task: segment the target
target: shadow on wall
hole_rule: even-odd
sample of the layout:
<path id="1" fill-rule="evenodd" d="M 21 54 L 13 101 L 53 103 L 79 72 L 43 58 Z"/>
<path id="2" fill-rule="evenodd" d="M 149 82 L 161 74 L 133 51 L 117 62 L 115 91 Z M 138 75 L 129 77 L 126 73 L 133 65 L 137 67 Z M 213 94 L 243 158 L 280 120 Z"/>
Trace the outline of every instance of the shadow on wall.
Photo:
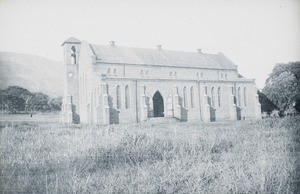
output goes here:
<path id="1" fill-rule="evenodd" d="M 188 119 L 188 111 L 185 107 L 184 109 L 183 102 L 183 98 L 181 97 L 179 97 L 179 104 L 181 108 L 181 113 L 180 117 L 181 115 L 180 119 L 181 117 L 180 121 L 182 122 L 186 122 Z"/>
<path id="2" fill-rule="evenodd" d="M 186 108 L 182 107 L 181 108 L 181 120 L 182 122 L 186 122 L 188 119 L 188 110 Z"/>
<path id="3" fill-rule="evenodd" d="M 241 118 L 241 108 L 237 106 L 236 106 L 237 120 L 241 120 L 242 116 Z"/>
<path id="4" fill-rule="evenodd" d="M 110 124 L 119 124 L 119 111 L 113 107 L 113 98 L 110 96 L 108 96 L 108 104 L 109 108 L 110 120 Z"/>
<path id="5" fill-rule="evenodd" d="M 215 108 L 211 107 L 210 108 L 210 121 L 212 122 L 216 121 L 216 112 Z"/>
<path id="6" fill-rule="evenodd" d="M 242 116 L 241 113 L 241 109 L 237 104 L 237 99 L 234 95 L 234 103 L 236 106 L 236 110 L 237 120 L 241 120 Z"/>
<path id="7" fill-rule="evenodd" d="M 212 108 L 212 101 L 211 97 L 207 97 L 208 99 L 208 103 L 210 107 L 210 122 L 212 122 L 216 121 L 216 110 L 213 106 Z"/>
<path id="8" fill-rule="evenodd" d="M 145 98 L 146 103 L 145 101 L 147 108 L 147 117 L 150 118 L 154 117 L 153 108 L 151 108 L 150 103 L 150 97 L 146 96 L 146 100 Z"/>
<path id="9" fill-rule="evenodd" d="M 80 122 L 80 117 L 76 112 L 76 106 L 74 105 L 72 105 L 72 115 L 73 123 L 75 124 L 79 124 Z"/>

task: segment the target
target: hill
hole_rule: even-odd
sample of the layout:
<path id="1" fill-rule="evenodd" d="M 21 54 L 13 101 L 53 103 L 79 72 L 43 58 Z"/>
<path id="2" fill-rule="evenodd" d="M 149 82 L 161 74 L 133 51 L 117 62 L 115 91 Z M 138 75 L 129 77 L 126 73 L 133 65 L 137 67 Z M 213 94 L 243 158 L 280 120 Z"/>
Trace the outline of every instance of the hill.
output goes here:
<path id="1" fill-rule="evenodd" d="M 62 62 L 53 61 L 45 58 L 33 55 L 17 53 L 5 52 L 0 52 L 0 89 L 4 89 L 10 86 L 17 86 L 28 89 L 33 92 L 41 92 L 46 94 L 50 96 L 62 96 L 63 92 L 64 84 L 63 86 L 64 67 Z"/>

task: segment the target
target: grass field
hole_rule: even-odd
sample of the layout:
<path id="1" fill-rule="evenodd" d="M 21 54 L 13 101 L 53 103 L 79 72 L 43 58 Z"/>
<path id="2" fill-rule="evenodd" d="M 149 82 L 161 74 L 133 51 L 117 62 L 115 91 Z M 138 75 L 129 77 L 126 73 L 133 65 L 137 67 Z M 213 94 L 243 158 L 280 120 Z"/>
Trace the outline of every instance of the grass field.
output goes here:
<path id="1" fill-rule="evenodd" d="M 279 193 L 295 193 L 300 192 L 298 187 L 300 174 L 299 164 L 300 142 L 300 121 L 299 117 L 279 119 L 268 119 L 256 121 L 247 121 L 216 123 L 194 123 L 160 124 L 151 123 L 122 125 L 100 126 L 69 126 L 46 122 L 22 121 L 1 121 L 1 179 L 0 187 L 3 193 L 19 192 L 32 193 L 108 193 L 116 192 L 127 193 Z"/>

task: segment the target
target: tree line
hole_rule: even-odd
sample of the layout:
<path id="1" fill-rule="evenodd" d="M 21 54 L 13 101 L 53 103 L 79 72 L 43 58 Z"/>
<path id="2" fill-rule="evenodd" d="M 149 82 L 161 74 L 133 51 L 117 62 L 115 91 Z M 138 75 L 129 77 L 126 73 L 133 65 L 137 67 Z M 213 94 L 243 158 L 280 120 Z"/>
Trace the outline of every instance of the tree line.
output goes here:
<path id="1" fill-rule="evenodd" d="M 36 92 L 33 93 L 26 89 L 21 87 L 15 86 L 11 86 L 5 89 L 1 90 L 0 91 L 0 109 L 2 112 L 9 113 L 22 113 L 43 112 L 60 111 L 61 109 L 62 101 L 62 97 L 52 98 L 45 94 Z"/>

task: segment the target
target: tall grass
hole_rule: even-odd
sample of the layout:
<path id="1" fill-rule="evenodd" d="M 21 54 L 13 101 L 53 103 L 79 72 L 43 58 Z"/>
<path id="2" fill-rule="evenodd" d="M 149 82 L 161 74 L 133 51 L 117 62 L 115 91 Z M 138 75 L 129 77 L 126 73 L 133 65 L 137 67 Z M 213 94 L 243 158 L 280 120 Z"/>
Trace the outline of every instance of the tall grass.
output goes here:
<path id="1" fill-rule="evenodd" d="M 229 123 L 190 123 L 168 124 L 153 124 L 149 123 L 141 124 L 101 126 L 71 126 L 15 122 L 1 122 L 1 182 L 0 187 L 3 192 L 50 193 L 110 193 L 114 192 L 131 193 L 227 193 L 290 193 L 297 192 L 297 188 L 300 169 L 297 162 L 299 158 L 300 122 L 299 118 L 287 118 L 283 119 L 271 119 L 256 121 L 245 121 Z"/>

